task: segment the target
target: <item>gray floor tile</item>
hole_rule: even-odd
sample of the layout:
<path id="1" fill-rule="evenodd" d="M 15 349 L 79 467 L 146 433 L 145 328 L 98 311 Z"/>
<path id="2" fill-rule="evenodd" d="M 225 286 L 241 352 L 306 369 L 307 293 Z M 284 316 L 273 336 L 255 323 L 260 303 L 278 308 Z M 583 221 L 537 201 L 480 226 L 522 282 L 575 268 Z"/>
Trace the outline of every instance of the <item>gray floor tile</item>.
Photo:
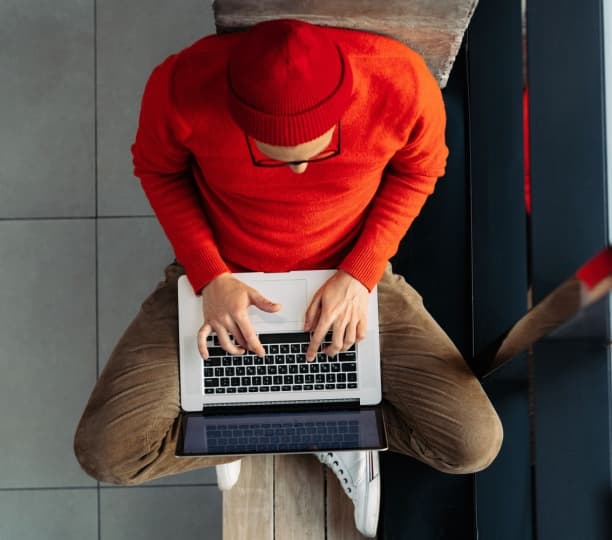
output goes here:
<path id="1" fill-rule="evenodd" d="M 0 221 L 0 281 L 4 284 L 0 291 L 0 432 L 4 434 L 0 442 L 0 487 L 88 486 L 95 483 L 81 471 L 72 451 L 73 433 L 96 376 L 95 293 L 95 237 L 93 220 Z"/>
<path id="2" fill-rule="evenodd" d="M 222 496 L 216 487 L 205 487 L 185 486 L 183 487 L 167 487 L 102 489 L 100 510 L 101 528 L 101 540 L 165 540 L 178 538 L 183 539 L 200 539 L 213 540 L 222 538 Z"/>
<path id="3" fill-rule="evenodd" d="M 110 216 L 152 215 L 152 210 L 140 186 L 139 180 L 133 176 L 130 148 L 135 135 L 142 94 L 146 82 L 153 68 L 171 54 L 177 52 L 202 37 L 214 33 L 213 14 L 210 0 L 183 0 L 180 5 L 162 0 L 133 0 L 127 3 L 120 0 L 107 0 L 97 5 L 98 127 L 98 203 L 99 215 Z"/>
<path id="4" fill-rule="evenodd" d="M 98 540 L 98 513 L 96 488 L 91 489 L 0 491 L 0 538 L 10 540 Z"/>
<path id="5" fill-rule="evenodd" d="M 100 370 L 104 367 L 116 343 L 140 308 L 142 303 L 164 277 L 164 267 L 174 259 L 173 252 L 156 218 L 110 218 L 100 219 L 98 225 L 99 241 L 98 245 L 99 283 L 99 350 Z M 187 484 L 216 483 L 215 469 L 202 469 L 196 471 L 155 480 L 151 484 Z"/>
<path id="6" fill-rule="evenodd" d="M 100 370 L 104 367 L 116 343 L 139 310 L 142 303 L 155 288 L 159 281 L 164 280 L 164 268 L 175 259 L 173 251 L 156 217 L 142 217 L 140 218 L 107 218 L 98 220 L 98 244 L 99 300 L 98 316 L 99 324 L 99 362 Z"/>
<path id="7" fill-rule="evenodd" d="M 59 0 L 52 2 L 41 0 L 3 0 L 0 4 L 0 70 L 3 78 L 0 87 L 0 117 L 2 121 L 0 132 L 0 217 L 22 217 L 93 216 L 95 211 L 94 148 L 94 67 L 93 0 Z"/>

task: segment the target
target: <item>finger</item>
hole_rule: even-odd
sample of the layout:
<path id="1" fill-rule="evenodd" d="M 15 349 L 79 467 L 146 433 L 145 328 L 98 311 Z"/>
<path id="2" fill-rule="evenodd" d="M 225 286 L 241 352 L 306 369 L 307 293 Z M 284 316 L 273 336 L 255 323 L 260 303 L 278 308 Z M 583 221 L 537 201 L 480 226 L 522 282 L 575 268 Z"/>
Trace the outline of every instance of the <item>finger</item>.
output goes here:
<path id="1" fill-rule="evenodd" d="M 345 337 L 345 333 L 347 325 L 350 320 L 349 316 L 345 316 L 336 320 L 333 326 L 333 332 L 331 345 L 328 346 L 323 352 L 328 356 L 335 356 L 342 348 L 344 343 Z"/>
<path id="2" fill-rule="evenodd" d="M 304 331 L 307 332 L 316 326 L 316 323 L 318 320 L 321 307 L 321 296 L 317 293 L 313 298 L 305 313 Z"/>
<path id="3" fill-rule="evenodd" d="M 351 319 L 348 323 L 345 330 L 344 336 L 344 340 L 343 345 L 341 350 L 346 351 L 350 349 L 357 341 L 356 337 L 357 333 L 357 326 L 359 322 L 357 319 Z"/>
<path id="4" fill-rule="evenodd" d="M 367 326 L 365 318 L 364 319 L 360 319 L 357 325 L 356 332 L 356 342 L 359 342 L 365 339 L 366 335 Z"/>
<path id="5" fill-rule="evenodd" d="M 217 335 L 221 347 L 227 352 L 234 355 L 242 355 L 245 351 L 232 342 L 226 327 L 219 323 L 213 323 L 211 324 Z"/>
<path id="6" fill-rule="evenodd" d="M 246 312 L 241 316 L 236 318 L 235 320 L 245 340 L 248 350 L 254 352 L 260 357 L 265 357 L 265 351 L 258 337 L 253 328 Z"/>
<path id="7" fill-rule="evenodd" d="M 248 348 L 246 340 L 243 335 L 241 331 L 235 322 L 236 321 L 230 320 L 226 325 L 226 329 L 227 327 L 229 333 L 233 336 L 235 342 L 246 351 Z"/>
<path id="8" fill-rule="evenodd" d="M 197 344 L 199 352 L 203 359 L 206 360 L 209 358 L 208 350 L 206 344 L 207 338 L 212 332 L 212 328 L 209 323 L 205 323 L 200 329 L 197 336 Z"/>
<path id="9" fill-rule="evenodd" d="M 275 312 L 281 310 L 281 304 L 272 301 L 268 299 L 256 290 L 251 288 L 249 291 L 249 297 L 251 304 L 264 311 L 269 312 Z"/>
<path id="10" fill-rule="evenodd" d="M 311 336 L 310 344 L 306 353 L 306 358 L 309 362 L 313 360 L 318 350 L 323 339 L 334 321 L 333 313 L 327 312 L 323 309 L 322 310 L 318 322 Z"/>

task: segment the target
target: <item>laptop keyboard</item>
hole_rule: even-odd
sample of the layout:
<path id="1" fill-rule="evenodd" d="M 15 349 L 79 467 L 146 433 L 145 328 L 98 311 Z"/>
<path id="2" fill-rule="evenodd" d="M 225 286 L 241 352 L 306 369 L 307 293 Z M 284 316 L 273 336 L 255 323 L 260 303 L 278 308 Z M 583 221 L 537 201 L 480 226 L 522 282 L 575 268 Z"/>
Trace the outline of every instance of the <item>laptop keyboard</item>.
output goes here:
<path id="1" fill-rule="evenodd" d="M 206 427 L 208 450 L 212 453 L 216 452 L 223 453 L 230 449 L 233 453 L 299 451 L 308 448 L 356 448 L 359 444 L 359 421 L 345 421 L 301 422 L 285 424 L 275 423 L 218 425 Z"/>
<path id="2" fill-rule="evenodd" d="M 208 347 L 209 359 L 204 361 L 204 394 L 263 393 L 305 391 L 333 391 L 339 389 L 358 389 L 357 364 L 355 346 L 345 352 L 341 352 L 331 358 L 321 351 L 331 343 L 331 332 L 325 337 L 314 360 L 310 362 L 305 361 L 311 333 L 301 333 L 262 334 L 258 336 L 265 350 L 265 356 L 261 358 L 254 354 L 247 352 L 240 356 L 233 356 L 220 347 L 217 336 L 213 336 L 213 346 Z"/>

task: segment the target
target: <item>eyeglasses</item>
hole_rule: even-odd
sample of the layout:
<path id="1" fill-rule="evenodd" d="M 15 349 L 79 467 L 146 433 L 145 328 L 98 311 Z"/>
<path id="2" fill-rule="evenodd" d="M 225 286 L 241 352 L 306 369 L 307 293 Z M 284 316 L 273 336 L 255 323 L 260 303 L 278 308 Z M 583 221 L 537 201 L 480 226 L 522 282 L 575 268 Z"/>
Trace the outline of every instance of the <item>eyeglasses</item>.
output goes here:
<path id="1" fill-rule="evenodd" d="M 250 142 L 249 136 L 245 133 L 246 142 L 254 165 L 260 167 L 278 167 L 292 165 L 296 166 L 305 163 L 309 163 L 323 161 L 339 155 L 341 150 L 341 141 L 340 132 L 341 126 L 339 121 L 336 127 L 335 133 L 337 142 L 333 148 L 327 148 L 318 154 L 306 160 L 292 161 L 283 161 L 265 157 L 256 157 Z M 332 145 L 334 136 L 329 144 Z"/>

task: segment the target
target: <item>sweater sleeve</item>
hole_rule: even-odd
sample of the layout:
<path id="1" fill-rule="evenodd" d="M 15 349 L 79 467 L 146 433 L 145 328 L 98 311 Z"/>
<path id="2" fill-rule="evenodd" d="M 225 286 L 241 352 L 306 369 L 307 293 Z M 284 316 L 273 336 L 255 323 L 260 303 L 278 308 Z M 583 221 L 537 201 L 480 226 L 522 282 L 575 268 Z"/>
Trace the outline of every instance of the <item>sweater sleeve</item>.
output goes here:
<path id="1" fill-rule="evenodd" d="M 190 134 L 190 127 L 179 115 L 173 103 L 171 88 L 171 75 L 177 55 L 172 55 L 153 70 L 144 90 L 136 138 L 131 148 L 133 157 L 134 173 L 139 178 L 145 194 L 174 250 L 176 257 L 185 268 L 186 274 L 194 290 L 199 294 L 204 286 L 219 274 L 229 271 L 220 254 L 205 214 L 200 195 L 191 171 L 192 154 L 184 144 Z"/>
<path id="2" fill-rule="evenodd" d="M 445 142 L 446 117 L 441 92 L 433 77 L 428 72 L 420 81 L 417 97 L 417 115 L 405 146 L 396 152 L 385 169 L 379 188 L 369 208 L 369 212 L 357 242 L 338 267 L 360 280 L 370 291 L 381 278 L 388 260 L 397 252 L 400 242 L 434 190 L 437 179 L 444 174 L 448 152 Z"/>

